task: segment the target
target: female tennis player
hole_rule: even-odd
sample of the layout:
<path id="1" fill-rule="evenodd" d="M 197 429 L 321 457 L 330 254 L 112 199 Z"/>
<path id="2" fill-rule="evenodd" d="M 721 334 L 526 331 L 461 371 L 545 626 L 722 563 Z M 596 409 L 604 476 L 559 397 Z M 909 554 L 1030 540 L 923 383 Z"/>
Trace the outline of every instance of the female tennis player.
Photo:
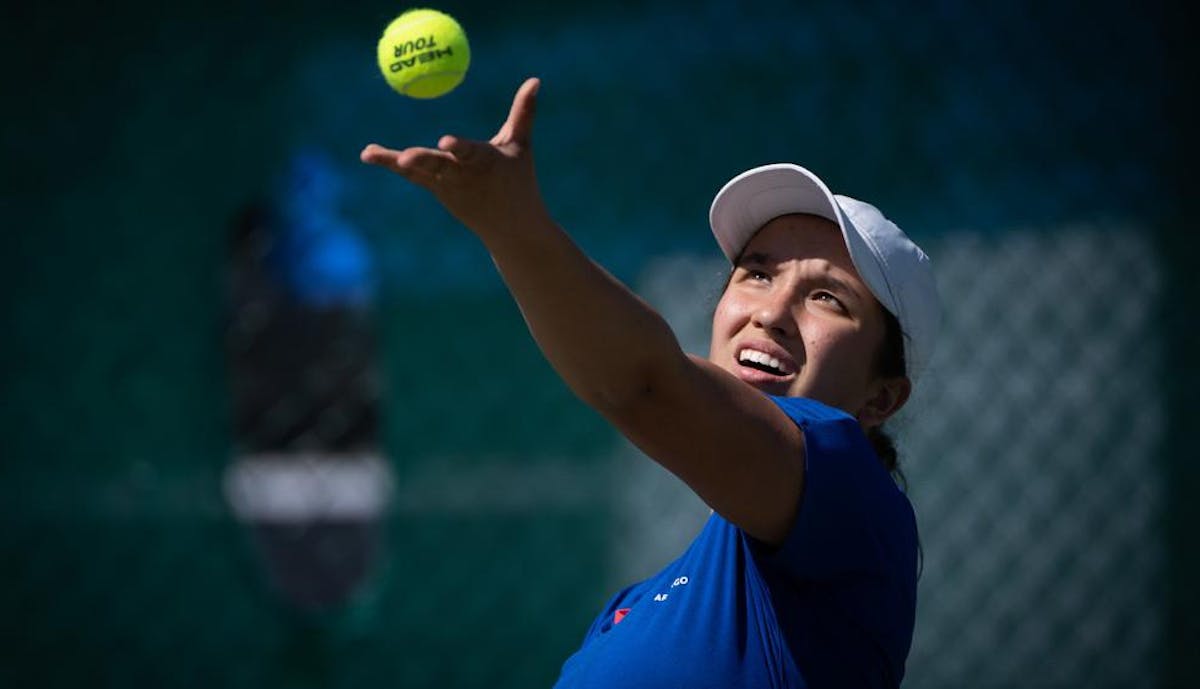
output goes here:
<path id="1" fill-rule="evenodd" d="M 870 205 L 832 194 L 818 178 L 799 166 L 782 163 L 746 171 L 718 192 L 710 210 L 711 230 L 734 268 L 713 317 L 711 350 L 707 359 L 686 355 L 662 317 L 585 255 L 549 217 L 536 184 L 531 144 L 538 79 L 529 79 L 517 91 L 507 122 L 488 143 L 444 135 L 435 148 L 390 149 L 368 144 L 360 157 L 427 189 L 485 244 L 546 358 L 571 389 L 646 453 L 690 486 L 715 512 L 686 552 L 654 577 L 620 591 L 606 605 L 560 673 L 561 688 L 706 687 L 897 687 L 913 633 L 918 545 L 913 509 L 891 476 L 896 455 L 878 429 L 907 401 L 914 380 L 928 361 L 937 327 L 938 302 L 928 259 L 900 230 Z"/>

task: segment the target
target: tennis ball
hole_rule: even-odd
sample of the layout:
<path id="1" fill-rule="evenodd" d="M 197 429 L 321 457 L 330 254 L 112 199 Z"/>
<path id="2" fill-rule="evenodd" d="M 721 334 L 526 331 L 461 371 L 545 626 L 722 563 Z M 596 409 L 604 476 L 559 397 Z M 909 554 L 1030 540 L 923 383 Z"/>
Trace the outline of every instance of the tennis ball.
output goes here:
<path id="1" fill-rule="evenodd" d="M 403 95 L 421 99 L 436 98 L 449 92 L 463 81 L 470 62 L 470 52 L 466 36 L 458 22 L 447 14 L 431 9 L 411 9 L 399 15 L 386 27 L 377 45 L 377 56 L 379 68 L 390 86 Z"/>

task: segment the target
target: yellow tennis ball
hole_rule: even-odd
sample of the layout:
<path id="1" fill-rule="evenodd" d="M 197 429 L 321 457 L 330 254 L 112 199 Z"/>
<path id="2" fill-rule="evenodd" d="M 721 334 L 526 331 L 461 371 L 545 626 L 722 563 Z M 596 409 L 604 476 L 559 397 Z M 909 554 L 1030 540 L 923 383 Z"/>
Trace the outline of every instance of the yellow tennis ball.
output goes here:
<path id="1" fill-rule="evenodd" d="M 387 26 L 377 45 L 378 66 L 389 85 L 403 95 L 421 99 L 436 98 L 449 92 L 462 82 L 469 67 L 470 51 L 466 36 L 458 22 L 447 14 L 431 9 L 412 9 L 401 14 Z"/>

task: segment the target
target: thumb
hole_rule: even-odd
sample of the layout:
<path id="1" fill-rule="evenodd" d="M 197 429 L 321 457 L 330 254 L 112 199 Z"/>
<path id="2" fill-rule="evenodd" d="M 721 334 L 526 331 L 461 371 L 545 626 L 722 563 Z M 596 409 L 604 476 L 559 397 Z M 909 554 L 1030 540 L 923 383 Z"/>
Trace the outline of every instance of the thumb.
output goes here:
<path id="1" fill-rule="evenodd" d="M 534 119 L 536 112 L 536 96 L 540 86 L 540 78 L 529 78 L 519 88 L 514 98 L 508 118 L 495 138 L 492 143 L 499 144 L 513 142 L 523 145 L 529 144 L 531 140 Z"/>

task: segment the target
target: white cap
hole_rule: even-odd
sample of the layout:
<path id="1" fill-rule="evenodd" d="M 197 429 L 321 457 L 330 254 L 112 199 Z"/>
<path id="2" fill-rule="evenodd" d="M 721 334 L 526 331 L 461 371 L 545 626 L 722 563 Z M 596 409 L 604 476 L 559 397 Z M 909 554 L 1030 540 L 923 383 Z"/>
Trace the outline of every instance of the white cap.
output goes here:
<path id="1" fill-rule="evenodd" d="M 931 359 L 940 324 L 940 303 L 929 257 L 874 206 L 848 197 L 833 194 L 817 176 L 799 165 L 780 163 L 750 169 L 733 178 L 715 195 L 710 211 L 710 224 L 720 247 L 730 262 L 735 262 L 750 239 L 769 221 L 787 214 L 811 214 L 831 220 L 839 225 L 853 263 L 864 282 L 881 304 L 896 317 L 903 333 L 907 375 L 914 384 Z"/>

